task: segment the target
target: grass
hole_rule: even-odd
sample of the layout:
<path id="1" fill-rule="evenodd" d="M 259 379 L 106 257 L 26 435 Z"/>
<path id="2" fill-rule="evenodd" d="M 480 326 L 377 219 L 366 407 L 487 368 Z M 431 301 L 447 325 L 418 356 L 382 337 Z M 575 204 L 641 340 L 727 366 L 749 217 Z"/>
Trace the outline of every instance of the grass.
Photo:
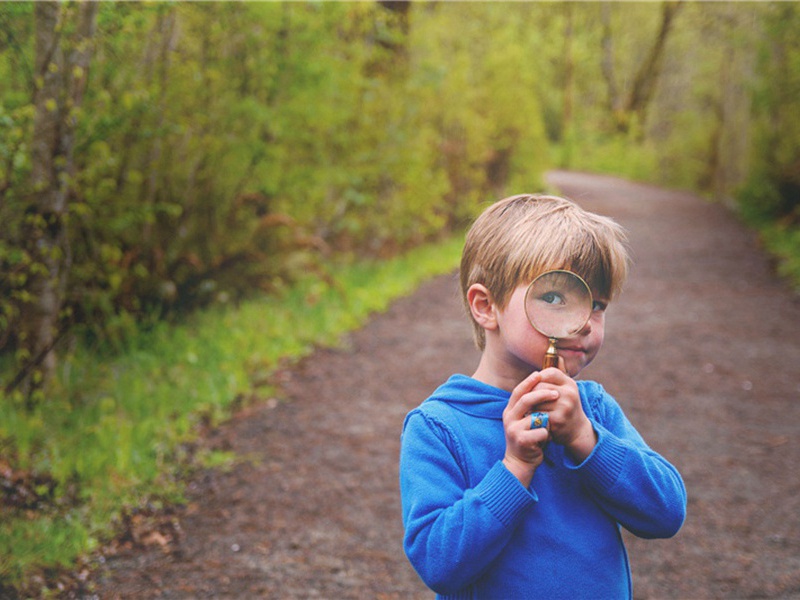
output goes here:
<path id="1" fill-rule="evenodd" d="M 256 299 L 235 307 L 217 307 L 193 316 L 189 322 L 179 326 L 159 325 L 130 339 L 121 355 L 105 358 L 79 348 L 61 362 L 58 374 L 44 401 L 32 412 L 7 399 L 0 406 L 0 466 L 36 476 L 38 488 L 31 491 L 38 501 L 0 515 L 0 583 L 30 592 L 31 577 L 49 569 L 72 566 L 113 534 L 121 514 L 145 503 L 179 502 L 182 497 L 182 469 L 186 467 L 189 449 L 204 425 L 222 422 L 240 398 L 269 394 L 268 377 L 281 362 L 307 356 L 315 347 L 336 345 L 343 334 L 362 325 L 370 315 L 385 310 L 391 301 L 411 292 L 425 279 L 455 269 L 463 240 L 453 239 L 445 243 L 421 247 L 388 262 L 362 262 L 338 267 L 331 283 L 310 276 L 276 295 Z M 227 453 L 211 453 L 198 458 L 203 465 L 225 468 L 235 459 Z"/>

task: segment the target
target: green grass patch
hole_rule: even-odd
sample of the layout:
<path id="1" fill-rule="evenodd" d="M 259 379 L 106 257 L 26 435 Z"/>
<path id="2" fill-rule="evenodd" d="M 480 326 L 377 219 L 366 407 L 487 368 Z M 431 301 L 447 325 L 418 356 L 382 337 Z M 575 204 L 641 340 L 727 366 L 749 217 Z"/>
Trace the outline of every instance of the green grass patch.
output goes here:
<path id="1" fill-rule="evenodd" d="M 57 376 L 43 401 L 31 412 L 9 397 L 0 404 L 0 466 L 18 473 L 37 474 L 44 483 L 34 495 L 38 500 L 0 515 L 0 581 L 19 589 L 33 573 L 73 564 L 113 534 L 119 515 L 144 503 L 181 501 L 181 470 L 187 466 L 187 456 L 202 427 L 225 420 L 235 399 L 250 396 L 256 388 L 263 397 L 270 393 L 265 384 L 279 363 L 308 355 L 315 347 L 337 345 L 343 334 L 359 327 L 373 314 L 385 310 L 392 300 L 412 292 L 424 279 L 456 269 L 463 240 L 454 239 L 440 244 L 421 247 L 392 260 L 330 266 L 331 278 L 327 281 L 311 275 L 275 295 L 252 300 L 237 306 L 218 307 L 196 314 L 180 326 L 159 325 L 130 339 L 123 354 L 104 357 L 80 348 L 61 360 Z M 194 464 L 226 468 L 236 459 L 228 453 L 200 454 Z"/>

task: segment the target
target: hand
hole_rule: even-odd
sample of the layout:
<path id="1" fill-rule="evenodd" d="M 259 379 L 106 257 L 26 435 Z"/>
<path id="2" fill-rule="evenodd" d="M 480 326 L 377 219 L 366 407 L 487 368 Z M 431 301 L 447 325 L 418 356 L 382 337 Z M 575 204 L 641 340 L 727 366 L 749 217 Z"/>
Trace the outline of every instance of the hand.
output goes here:
<path id="1" fill-rule="evenodd" d="M 536 469 L 544 459 L 544 447 L 549 437 L 547 428 L 531 429 L 530 413 L 535 412 L 534 406 L 555 401 L 558 397 L 558 391 L 540 386 L 542 379 L 541 372 L 535 372 L 515 387 L 503 414 L 503 422 L 506 440 L 506 450 L 503 462 L 507 469 L 518 478 L 525 487 L 529 486 Z"/>
<path id="2" fill-rule="evenodd" d="M 564 446 L 576 462 L 581 462 L 589 456 L 596 445 L 597 439 L 593 426 L 583 410 L 577 385 L 575 381 L 560 369 L 550 368 L 540 371 L 536 390 L 549 390 L 555 393 L 555 398 L 550 400 L 544 399 L 532 405 L 531 410 L 549 413 L 550 438 L 556 443 Z"/>

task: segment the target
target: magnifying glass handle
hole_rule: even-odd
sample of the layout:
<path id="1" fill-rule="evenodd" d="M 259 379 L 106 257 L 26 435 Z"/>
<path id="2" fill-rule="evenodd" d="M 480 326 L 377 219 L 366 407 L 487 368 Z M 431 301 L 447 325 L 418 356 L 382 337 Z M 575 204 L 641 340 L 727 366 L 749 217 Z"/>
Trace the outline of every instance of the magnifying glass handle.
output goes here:
<path id="1" fill-rule="evenodd" d="M 542 370 L 550 367 L 558 367 L 558 356 L 556 346 L 555 347 L 556 339 L 551 337 L 549 340 L 549 345 L 543 359 Z"/>

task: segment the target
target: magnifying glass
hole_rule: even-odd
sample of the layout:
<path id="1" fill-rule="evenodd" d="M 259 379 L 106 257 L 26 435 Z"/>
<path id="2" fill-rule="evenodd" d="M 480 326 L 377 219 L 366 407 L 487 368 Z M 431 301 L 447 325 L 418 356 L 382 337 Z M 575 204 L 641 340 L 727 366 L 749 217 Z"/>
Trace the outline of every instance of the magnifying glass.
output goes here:
<path id="1" fill-rule="evenodd" d="M 558 367 L 558 356 L 556 345 L 558 339 L 568 337 L 577 333 L 585 326 L 591 316 L 593 301 L 591 290 L 585 281 L 575 273 L 565 270 L 554 270 L 543 273 L 533 280 L 526 291 L 525 302 L 525 309 L 527 317 L 534 328 L 549 339 L 549 345 L 543 360 L 542 368 Z"/>

